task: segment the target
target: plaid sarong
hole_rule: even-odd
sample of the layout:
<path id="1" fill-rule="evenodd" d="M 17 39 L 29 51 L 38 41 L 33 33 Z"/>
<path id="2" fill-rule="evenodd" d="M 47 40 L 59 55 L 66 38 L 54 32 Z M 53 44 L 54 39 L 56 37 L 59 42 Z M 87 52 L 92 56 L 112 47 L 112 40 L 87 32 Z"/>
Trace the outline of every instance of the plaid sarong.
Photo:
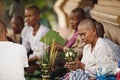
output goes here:
<path id="1" fill-rule="evenodd" d="M 61 80 L 89 80 L 89 74 L 87 73 L 85 73 L 85 71 L 81 69 L 77 69 L 76 71 L 72 71 L 66 74 Z"/>

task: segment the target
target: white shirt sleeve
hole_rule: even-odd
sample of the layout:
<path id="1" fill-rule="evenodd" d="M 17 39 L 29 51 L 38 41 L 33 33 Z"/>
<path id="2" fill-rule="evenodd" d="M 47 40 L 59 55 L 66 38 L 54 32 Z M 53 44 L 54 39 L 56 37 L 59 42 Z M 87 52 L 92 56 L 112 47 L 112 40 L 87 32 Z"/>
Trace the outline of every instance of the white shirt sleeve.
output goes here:
<path id="1" fill-rule="evenodd" d="M 32 29 L 28 26 L 25 26 L 21 33 L 22 41 L 22 45 L 26 48 L 27 52 L 30 50 L 30 45 L 29 40 L 28 36 L 29 38 L 29 30 Z"/>
<path id="2" fill-rule="evenodd" d="M 28 63 L 27 52 L 25 48 L 23 48 L 23 65 L 24 67 L 28 67 L 29 66 Z"/>

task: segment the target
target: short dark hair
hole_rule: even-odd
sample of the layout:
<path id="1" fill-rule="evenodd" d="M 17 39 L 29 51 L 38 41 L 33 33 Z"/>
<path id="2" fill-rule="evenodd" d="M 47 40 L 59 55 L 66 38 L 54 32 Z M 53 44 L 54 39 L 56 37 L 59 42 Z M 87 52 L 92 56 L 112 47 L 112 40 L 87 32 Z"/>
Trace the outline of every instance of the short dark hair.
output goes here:
<path id="1" fill-rule="evenodd" d="M 105 31 L 102 23 L 98 22 L 96 22 L 96 27 L 98 36 L 103 38 L 105 33 Z"/>
<path id="2" fill-rule="evenodd" d="M 40 14 L 41 12 L 41 10 L 39 9 L 40 8 L 34 5 L 31 6 L 29 6 L 25 9 L 30 10 L 31 10 L 36 14 Z"/>
<path id="3" fill-rule="evenodd" d="M 72 10 L 71 13 L 75 13 L 77 16 L 77 18 L 84 19 L 85 19 L 85 13 L 83 9 L 81 8 L 76 8 Z"/>

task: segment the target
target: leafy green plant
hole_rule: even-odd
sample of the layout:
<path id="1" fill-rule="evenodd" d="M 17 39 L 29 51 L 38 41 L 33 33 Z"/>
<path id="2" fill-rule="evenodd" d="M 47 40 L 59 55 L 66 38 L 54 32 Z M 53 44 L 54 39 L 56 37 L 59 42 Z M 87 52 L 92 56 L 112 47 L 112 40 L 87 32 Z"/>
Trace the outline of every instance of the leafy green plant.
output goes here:
<path id="1" fill-rule="evenodd" d="M 45 76 L 50 75 L 51 71 L 53 70 L 53 66 L 57 55 L 57 51 L 54 45 L 55 45 L 55 38 L 52 42 L 52 43 L 49 49 L 46 49 L 46 51 L 42 59 L 41 67 L 42 65 L 41 69 L 42 67 L 42 76 Z M 46 39 L 45 38 L 45 40 L 46 40 Z"/>

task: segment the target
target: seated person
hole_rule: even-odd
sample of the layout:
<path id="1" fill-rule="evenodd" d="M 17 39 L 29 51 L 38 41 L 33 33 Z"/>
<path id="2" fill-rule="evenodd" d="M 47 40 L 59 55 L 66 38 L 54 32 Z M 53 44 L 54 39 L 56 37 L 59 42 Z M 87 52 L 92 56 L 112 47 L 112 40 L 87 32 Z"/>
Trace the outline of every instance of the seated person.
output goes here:
<path id="1" fill-rule="evenodd" d="M 72 10 L 70 16 L 70 22 L 72 29 L 76 32 L 74 34 L 68 42 L 63 46 L 62 46 L 58 44 L 56 44 L 56 46 L 58 49 L 59 50 L 64 51 L 68 48 L 73 48 L 74 51 L 75 49 L 76 53 L 77 51 L 79 55 L 80 54 L 82 53 L 79 53 L 78 49 L 80 49 L 78 47 L 78 42 L 81 42 L 81 39 L 78 37 L 79 35 L 77 31 L 78 25 L 81 21 L 85 19 L 85 13 L 83 9 L 81 8 L 76 8 Z M 79 43 L 79 46 L 83 47 L 83 46 L 82 42 L 80 45 Z M 78 39 L 77 40 L 77 38 L 78 38 Z M 76 43 L 75 44 L 75 42 L 76 42 Z"/>
<path id="2" fill-rule="evenodd" d="M 81 21 L 85 19 L 85 13 L 83 9 L 81 8 L 76 8 L 72 10 L 70 16 L 70 23 L 73 30 L 75 31 L 74 34 L 70 40 L 63 46 L 62 46 L 58 44 L 54 45 L 58 48 L 59 52 L 55 61 L 55 69 L 59 69 L 60 67 L 64 67 L 65 64 L 65 60 L 63 55 L 64 55 L 63 51 L 65 51 L 63 50 L 69 48 L 73 48 L 73 50 L 74 50 L 79 53 L 77 54 L 79 55 L 80 53 L 80 59 L 81 57 L 82 56 L 80 51 L 83 46 L 83 44 L 80 38 L 78 38 L 79 35 L 77 31 L 78 26 Z M 56 71 L 54 75 L 53 73 L 53 76 L 57 75 L 56 76 L 58 75 L 59 76 L 61 75 L 59 74 L 56 75 Z M 79 42 L 79 46 L 78 44 Z"/>
<path id="3" fill-rule="evenodd" d="M 2 23 L 4 22 L 0 20 L 0 56 L 1 54 L 0 59 L 0 80 L 25 80 L 24 73 L 24 67 L 28 67 L 28 63 L 27 54 L 25 47 L 19 44 L 14 43 L 9 41 L 8 40 L 6 37 L 6 27 L 4 23 Z"/>
<path id="4" fill-rule="evenodd" d="M 65 47 L 69 48 L 72 47 L 72 46 L 76 40 L 79 35 L 77 31 L 78 25 L 81 21 L 85 19 L 85 13 L 83 9 L 81 8 L 76 8 L 72 10 L 70 16 L 70 22 L 71 26 L 74 31 L 74 33 L 70 40 L 64 45 L 66 46 L 64 46 L 57 45 L 57 47 L 58 49 L 63 51 L 63 48 Z"/>
<path id="5" fill-rule="evenodd" d="M 30 6 L 26 8 L 25 11 L 25 20 L 28 25 L 28 26 L 32 26 L 29 28 L 29 31 L 27 33 L 26 43 L 23 43 L 23 45 L 27 48 L 32 47 L 30 48 L 34 51 L 33 52 L 34 57 L 31 56 L 31 58 L 29 58 L 29 61 L 38 60 L 38 58 L 42 58 L 43 53 L 41 51 L 45 46 L 46 48 L 45 44 L 39 41 L 41 37 L 45 35 L 45 33 L 47 33 L 49 29 L 46 27 L 45 27 L 39 23 L 40 13 L 40 11 L 38 7 L 36 6 Z M 30 17 L 28 16 L 35 17 L 31 19 L 32 18 L 28 18 Z"/>
<path id="6" fill-rule="evenodd" d="M 33 54 L 30 55 L 28 59 L 29 63 L 32 67 L 32 64 L 34 69 L 28 69 L 30 70 L 34 70 L 30 72 L 33 73 L 35 72 L 33 71 L 37 69 L 40 70 L 37 62 L 42 59 L 44 52 L 45 54 L 45 49 L 48 48 L 48 45 L 42 42 L 40 42 L 40 40 L 49 30 L 48 28 L 44 26 L 39 23 L 40 15 L 41 12 L 40 11 L 38 7 L 33 5 L 32 6 L 28 6 L 25 10 L 25 21 L 29 27 L 28 28 L 26 27 L 28 29 L 26 33 L 26 36 L 23 43 L 21 44 L 24 45 L 28 52 L 30 49 L 33 51 Z M 34 66 L 38 66 L 38 67 L 34 68 Z"/>
<path id="7" fill-rule="evenodd" d="M 96 79 L 96 69 L 101 68 L 102 68 L 102 72 L 104 73 L 110 70 L 111 72 L 111 74 L 115 74 L 115 71 L 117 67 L 117 64 L 107 55 L 110 53 L 112 53 L 111 49 L 108 44 L 106 44 L 103 40 L 103 39 L 98 36 L 95 22 L 91 19 L 86 19 L 84 20 L 80 23 L 78 27 L 78 31 L 82 39 L 87 45 L 84 46 L 83 52 L 83 56 L 81 61 L 78 60 L 73 62 L 69 62 L 68 64 L 68 68 L 71 70 L 73 70 L 73 73 L 75 71 L 76 75 L 78 73 L 77 71 L 79 71 L 77 69 L 80 69 L 81 72 L 81 70 L 85 72 L 81 73 L 77 76 L 76 77 L 71 75 L 70 76 L 69 78 L 74 78 L 72 77 L 79 79 L 77 78 L 81 79 L 81 75 L 80 77 L 81 74 L 83 78 L 86 79 Z M 87 76 L 88 74 L 90 76 Z M 77 70 L 76 72 L 75 69 L 76 70 Z M 85 74 L 86 76 L 84 76 Z"/>
<path id="8" fill-rule="evenodd" d="M 83 9 L 81 8 L 76 8 L 72 10 L 70 16 L 70 23 L 73 30 L 75 31 L 74 34 L 68 42 L 63 46 L 62 46 L 58 44 L 55 46 L 59 49 L 58 50 L 64 51 L 64 49 L 67 50 L 65 49 L 71 48 L 77 52 L 78 52 L 79 55 L 78 49 L 80 49 L 78 47 L 78 42 L 81 42 L 81 39 L 78 37 L 79 35 L 77 31 L 78 25 L 81 21 L 85 19 L 85 13 Z M 79 43 L 79 46 L 83 47 L 83 46 L 82 42 L 80 45 Z M 77 40 L 77 38 L 78 38 L 78 39 Z M 76 42 L 76 43 L 75 44 L 75 42 Z M 80 52 L 80 54 L 81 54 L 81 53 Z"/>

